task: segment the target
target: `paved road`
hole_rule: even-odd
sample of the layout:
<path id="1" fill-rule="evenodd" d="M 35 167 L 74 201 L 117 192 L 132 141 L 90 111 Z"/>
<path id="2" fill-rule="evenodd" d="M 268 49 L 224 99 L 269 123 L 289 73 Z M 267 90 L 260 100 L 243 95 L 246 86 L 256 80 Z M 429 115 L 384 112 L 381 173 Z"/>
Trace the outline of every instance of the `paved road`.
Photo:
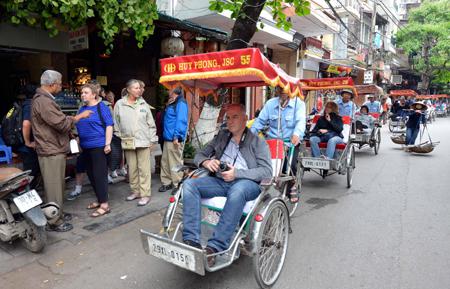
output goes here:
<path id="1" fill-rule="evenodd" d="M 372 151 L 357 151 L 357 165 L 352 189 L 347 190 L 344 176 L 333 176 L 324 181 L 310 173 L 305 176 L 305 191 L 301 198 L 302 205 L 294 219 L 287 260 L 282 276 L 273 288 L 340 289 L 369 288 L 374 289 L 450 289 L 450 180 L 449 119 L 439 119 L 431 128 L 432 137 L 442 142 L 433 153 L 428 155 L 411 155 L 401 151 L 397 145 L 392 144 L 384 128 L 380 155 L 374 156 Z M 201 277 L 143 255 L 138 233 L 139 227 L 158 231 L 160 215 L 156 213 L 94 236 L 77 244 L 47 252 L 35 261 L 11 272 L 0 276 L 0 288 L 16 289 L 21 288 L 159 288 L 213 289 L 238 288 L 258 288 L 252 276 L 250 258 L 242 258 L 228 269 Z"/>

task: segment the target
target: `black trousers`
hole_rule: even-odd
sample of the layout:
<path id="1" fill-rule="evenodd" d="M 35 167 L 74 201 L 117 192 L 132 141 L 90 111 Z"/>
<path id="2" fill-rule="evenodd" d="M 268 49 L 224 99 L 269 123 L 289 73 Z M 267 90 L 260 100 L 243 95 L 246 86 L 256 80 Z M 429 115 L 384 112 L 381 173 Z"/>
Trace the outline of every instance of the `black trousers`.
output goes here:
<path id="1" fill-rule="evenodd" d="M 21 158 L 23 162 L 23 169 L 24 171 L 31 170 L 31 171 L 30 175 L 34 177 L 32 182 L 31 182 L 30 186 L 33 190 L 35 188 L 39 181 L 40 174 L 40 170 L 38 158 L 37 154 L 34 150 L 30 149 L 27 150 L 19 153 Z"/>
<path id="2" fill-rule="evenodd" d="M 107 174 L 108 176 L 107 156 L 104 151 L 104 147 L 99 147 L 101 148 L 83 149 L 84 159 L 86 162 L 86 168 L 88 177 L 96 195 L 99 203 L 104 203 L 108 201 L 108 181 Z"/>

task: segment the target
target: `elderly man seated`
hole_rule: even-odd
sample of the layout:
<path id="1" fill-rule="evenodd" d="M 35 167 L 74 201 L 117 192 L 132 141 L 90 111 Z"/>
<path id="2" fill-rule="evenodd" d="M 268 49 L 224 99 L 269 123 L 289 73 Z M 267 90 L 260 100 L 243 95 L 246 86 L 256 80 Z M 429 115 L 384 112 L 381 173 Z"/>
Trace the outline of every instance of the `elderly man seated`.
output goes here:
<path id="1" fill-rule="evenodd" d="M 198 167 L 204 167 L 211 172 L 210 176 L 185 181 L 183 188 L 183 221 L 184 225 L 183 240 L 185 244 L 201 249 L 200 241 L 201 219 L 201 198 L 209 198 L 222 196 L 227 198 L 223 211 L 212 237 L 209 241 L 205 250 L 208 255 L 226 250 L 229 246 L 234 231 L 242 215 L 243 209 L 247 201 L 255 200 L 261 192 L 259 184 L 264 178 L 270 178 L 272 174 L 270 151 L 265 141 L 249 131 L 246 127 L 247 116 L 245 114 L 245 108 L 240 105 L 233 104 L 227 108 L 227 130 L 223 130 L 201 151 L 197 153 L 194 160 Z M 208 266 L 213 266 L 215 262 L 214 257 L 208 257 Z M 225 169 L 220 163 L 226 163 Z"/>

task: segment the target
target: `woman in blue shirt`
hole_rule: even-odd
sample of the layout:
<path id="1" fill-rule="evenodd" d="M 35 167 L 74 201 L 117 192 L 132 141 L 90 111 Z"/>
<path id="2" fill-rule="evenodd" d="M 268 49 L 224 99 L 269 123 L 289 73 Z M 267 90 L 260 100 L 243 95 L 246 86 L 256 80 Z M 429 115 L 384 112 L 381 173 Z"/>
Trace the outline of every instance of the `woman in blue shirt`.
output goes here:
<path id="1" fill-rule="evenodd" d="M 98 95 L 99 91 L 97 86 L 92 84 L 87 84 L 82 87 L 81 97 L 84 104 L 79 111 L 79 114 L 86 110 L 91 110 L 93 113 L 90 118 L 79 121 L 76 125 L 78 132 L 81 147 L 83 151 L 88 177 L 97 197 L 97 201 L 89 204 L 88 209 L 97 209 L 90 215 L 93 217 L 98 217 L 106 214 L 110 212 L 110 208 L 108 202 L 108 177 L 107 156 L 111 151 L 111 142 L 114 122 L 110 110 L 101 100 Z"/>

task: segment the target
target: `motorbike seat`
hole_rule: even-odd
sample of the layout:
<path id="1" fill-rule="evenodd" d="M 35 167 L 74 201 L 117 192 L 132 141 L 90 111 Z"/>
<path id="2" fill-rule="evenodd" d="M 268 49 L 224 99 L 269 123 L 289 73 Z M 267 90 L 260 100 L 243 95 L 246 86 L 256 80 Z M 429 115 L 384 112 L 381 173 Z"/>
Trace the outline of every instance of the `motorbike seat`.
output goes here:
<path id="1" fill-rule="evenodd" d="M 3 167 L 5 168 L 0 168 L 0 184 L 13 178 L 23 173 L 23 171 L 17 168 L 13 167 Z"/>

